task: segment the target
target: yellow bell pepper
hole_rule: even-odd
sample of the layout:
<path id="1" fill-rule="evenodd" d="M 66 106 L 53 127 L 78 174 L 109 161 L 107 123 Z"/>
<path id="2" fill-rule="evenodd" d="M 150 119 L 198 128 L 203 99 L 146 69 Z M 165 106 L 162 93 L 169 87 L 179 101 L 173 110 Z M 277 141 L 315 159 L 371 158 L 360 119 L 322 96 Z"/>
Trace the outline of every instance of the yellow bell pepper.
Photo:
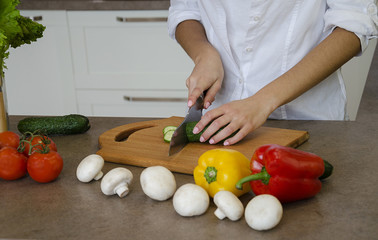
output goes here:
<path id="1" fill-rule="evenodd" d="M 251 190 L 249 184 L 243 185 L 243 190 L 238 190 L 235 186 L 240 179 L 250 175 L 251 171 L 249 166 L 250 162 L 241 152 L 229 149 L 212 149 L 202 154 L 198 160 L 198 165 L 194 170 L 194 177 L 195 183 L 205 189 L 212 198 L 218 191 L 225 190 L 232 192 L 238 197 Z"/>

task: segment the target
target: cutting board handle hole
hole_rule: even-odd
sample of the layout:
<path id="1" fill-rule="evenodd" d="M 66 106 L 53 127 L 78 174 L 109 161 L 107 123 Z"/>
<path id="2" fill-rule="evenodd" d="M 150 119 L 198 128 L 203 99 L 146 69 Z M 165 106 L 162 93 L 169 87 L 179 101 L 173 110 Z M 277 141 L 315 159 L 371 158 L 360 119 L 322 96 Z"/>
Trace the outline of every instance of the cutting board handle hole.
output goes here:
<path id="1" fill-rule="evenodd" d="M 125 130 L 125 131 L 118 133 L 115 137 L 115 141 L 118 142 L 124 142 L 128 139 L 131 134 L 140 130 L 149 128 L 157 126 L 155 125 L 143 125 L 145 126 L 140 126 Z"/>

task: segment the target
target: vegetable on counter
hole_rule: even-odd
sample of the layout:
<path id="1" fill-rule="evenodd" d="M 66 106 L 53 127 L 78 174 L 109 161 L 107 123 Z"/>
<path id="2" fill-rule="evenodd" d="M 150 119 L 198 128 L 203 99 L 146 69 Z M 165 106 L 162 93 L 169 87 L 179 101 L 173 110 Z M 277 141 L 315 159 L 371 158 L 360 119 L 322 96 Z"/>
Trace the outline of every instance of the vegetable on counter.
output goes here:
<path id="1" fill-rule="evenodd" d="M 209 206 L 210 202 L 209 197 L 207 193 L 204 189 L 197 185 L 190 183 L 188 183 L 183 185 L 178 189 L 174 195 L 173 200 L 173 205 L 176 212 L 180 215 L 186 217 L 198 216 L 204 214 L 207 210 Z"/>
<path id="2" fill-rule="evenodd" d="M 244 209 L 244 207 L 241 201 L 232 192 L 228 191 L 220 191 L 215 194 L 214 198 L 214 202 L 217 207 L 216 211 L 214 213 L 216 217 L 221 220 L 227 217 L 228 218 L 232 221 L 236 221 L 240 219 L 243 215 Z"/>
<path id="3" fill-rule="evenodd" d="M 247 183 L 241 191 L 234 186 L 242 178 L 248 176 L 251 174 L 249 167 L 250 162 L 243 154 L 238 151 L 229 149 L 223 149 L 218 149 L 208 150 L 199 157 L 198 162 L 198 166 L 196 166 L 193 172 L 195 183 L 205 189 L 211 197 L 214 197 L 216 193 L 222 190 L 230 191 L 238 197 L 250 191 L 250 187 Z"/>
<path id="4" fill-rule="evenodd" d="M 57 148 L 54 142 L 46 136 L 42 135 L 36 135 L 29 133 L 20 137 L 16 133 L 7 131 L 7 132 L 0 133 L 0 141 L 2 145 L 0 151 L 0 178 L 7 180 L 15 180 L 24 176 L 28 173 L 33 180 L 43 183 L 55 180 L 59 175 L 63 167 L 63 161 L 60 155 L 56 151 Z M 15 142 L 19 142 L 16 147 Z"/>
<path id="5" fill-rule="evenodd" d="M 76 175 L 79 181 L 87 183 L 93 180 L 100 180 L 103 175 L 102 169 L 104 165 L 104 160 L 101 155 L 95 154 L 91 154 L 83 159 L 79 164 L 77 168 Z"/>
<path id="6" fill-rule="evenodd" d="M 140 176 L 140 182 L 143 192 L 149 197 L 154 200 L 160 201 L 164 201 L 172 197 L 176 190 L 176 181 L 174 176 L 171 171 L 166 168 L 162 166 L 153 166 L 151 167 L 145 168 L 142 172 Z"/>
<path id="7" fill-rule="evenodd" d="M 270 194 L 276 197 L 282 202 L 291 202 L 308 198 L 315 196 L 321 189 L 322 184 L 320 180 L 325 178 L 331 175 L 333 167 L 317 155 L 289 147 L 286 147 L 274 144 L 260 146 L 252 157 L 250 165 L 253 174 L 244 178 L 239 181 L 236 186 L 239 189 L 243 189 L 242 185 L 249 181 L 253 191 L 256 195 L 265 194 Z"/>
<path id="8" fill-rule="evenodd" d="M 12 147 L 17 149 L 19 145 L 20 141 L 20 137 L 17 133 L 10 131 L 5 131 L 0 133 L 0 148 L 6 147 Z"/>
<path id="9" fill-rule="evenodd" d="M 43 36 L 44 26 L 31 20 L 31 19 L 21 16 L 19 10 L 15 8 L 21 2 L 18 0 L 1 0 L 0 3 L 0 75 L 3 76 L 3 71 L 6 67 L 4 61 L 8 58 L 9 54 L 8 51 L 9 47 L 15 48 L 20 46 L 24 44 L 29 44 L 33 41 L 35 41 Z"/>
<path id="10" fill-rule="evenodd" d="M 101 188 L 102 192 L 106 195 L 114 195 L 116 194 L 121 198 L 125 197 L 129 192 L 129 186 L 132 182 L 133 178 L 133 175 L 130 170 L 127 169 L 122 167 L 118 167 L 109 171 L 102 179 L 101 184 Z"/>
<path id="11" fill-rule="evenodd" d="M 5 146 L 0 149 L 0 178 L 4 179 L 5 180 L 15 180 L 24 177 L 27 173 L 27 157 L 23 154 L 19 152 L 16 148 Z"/>
<path id="12" fill-rule="evenodd" d="M 282 205 L 279 200 L 275 197 L 271 195 L 267 194 L 263 194 L 255 197 L 247 204 L 244 215 L 245 215 L 245 219 L 247 223 L 252 229 L 261 231 L 264 230 L 268 230 L 274 228 L 281 221 L 283 213 L 283 209 Z"/>
<path id="13" fill-rule="evenodd" d="M 90 128 L 90 124 L 88 118 L 82 115 L 76 114 L 71 114 L 63 116 L 39 117 L 28 117 L 23 119 L 19 121 L 17 128 L 22 133 L 40 131 L 48 135 L 63 135 L 84 133 Z"/>
<path id="14" fill-rule="evenodd" d="M 39 152 L 39 151 L 34 153 L 30 155 L 27 161 L 27 169 L 29 174 L 32 179 L 36 181 L 41 183 L 45 183 L 50 182 L 56 179 L 60 174 L 63 168 L 63 160 L 61 156 L 56 152 L 46 147 L 43 151 Z"/>
<path id="15" fill-rule="evenodd" d="M 57 147 L 54 141 L 49 137 L 43 134 L 38 134 L 27 132 L 21 137 L 20 142 L 20 146 L 25 149 L 24 150 L 23 152 L 27 157 L 31 155 L 32 153 L 43 150 L 43 148 L 47 147 L 51 150 L 57 152 Z"/>

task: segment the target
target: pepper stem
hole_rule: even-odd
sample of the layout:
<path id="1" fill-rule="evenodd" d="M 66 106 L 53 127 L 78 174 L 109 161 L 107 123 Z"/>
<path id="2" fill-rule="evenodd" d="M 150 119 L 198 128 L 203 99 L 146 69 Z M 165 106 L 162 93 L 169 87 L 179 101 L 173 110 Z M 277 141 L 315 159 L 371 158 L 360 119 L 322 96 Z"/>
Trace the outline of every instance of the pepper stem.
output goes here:
<path id="1" fill-rule="evenodd" d="M 318 178 L 321 180 L 328 178 L 332 173 L 333 171 L 333 167 L 328 161 L 324 160 L 323 159 L 325 168 L 323 175 Z"/>
<path id="2" fill-rule="evenodd" d="M 206 180 L 209 184 L 215 181 L 216 181 L 217 177 L 217 169 L 214 167 L 207 167 L 205 171 L 204 176 Z"/>
<path id="3" fill-rule="evenodd" d="M 258 180 L 261 180 L 264 184 L 268 184 L 269 182 L 270 177 L 271 177 L 266 170 L 264 166 L 261 171 L 261 172 L 254 174 L 250 175 L 239 180 L 236 184 L 236 188 L 240 190 L 244 189 L 243 188 L 242 185 L 247 182 Z"/>

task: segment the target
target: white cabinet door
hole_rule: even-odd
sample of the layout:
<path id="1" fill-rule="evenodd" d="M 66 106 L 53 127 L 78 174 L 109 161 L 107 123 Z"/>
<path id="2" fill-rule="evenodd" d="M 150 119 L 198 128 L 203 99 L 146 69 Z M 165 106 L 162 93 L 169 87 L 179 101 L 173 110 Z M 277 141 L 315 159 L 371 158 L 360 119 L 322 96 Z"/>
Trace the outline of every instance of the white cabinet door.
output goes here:
<path id="1" fill-rule="evenodd" d="M 12 115 L 62 115 L 77 112 L 76 108 L 75 91 L 72 69 L 71 53 L 66 13 L 65 11 L 21 11 L 21 15 L 33 18 L 46 27 L 43 37 L 29 45 L 24 45 L 15 49 L 11 49 L 9 59 L 5 62 L 8 68 L 5 72 L 5 82 L 8 106 L 8 113 Z"/>
<path id="2" fill-rule="evenodd" d="M 177 43 L 168 37 L 166 20 L 168 11 L 78 11 L 70 11 L 68 14 L 71 36 L 73 61 L 74 65 L 74 76 L 77 89 L 118 89 L 185 90 L 185 79 L 189 76 L 194 64 Z"/>
<path id="3" fill-rule="evenodd" d="M 168 37 L 166 18 L 169 12 L 163 11 L 69 11 L 68 15 L 72 48 L 73 63 L 77 94 L 78 108 L 79 113 L 96 116 L 160 117 L 167 117 L 175 115 L 185 116 L 187 92 L 185 81 L 194 66 L 191 60 L 177 43 Z"/>

